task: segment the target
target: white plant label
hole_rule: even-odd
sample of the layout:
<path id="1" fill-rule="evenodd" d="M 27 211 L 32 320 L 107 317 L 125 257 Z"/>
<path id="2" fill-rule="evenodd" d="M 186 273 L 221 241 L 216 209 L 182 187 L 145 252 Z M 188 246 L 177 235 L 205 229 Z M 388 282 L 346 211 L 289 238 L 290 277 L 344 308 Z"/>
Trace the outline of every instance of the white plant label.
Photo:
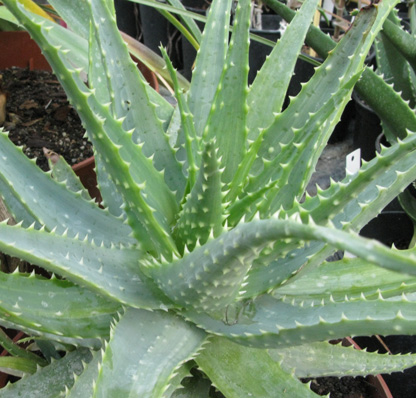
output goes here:
<path id="1" fill-rule="evenodd" d="M 359 147 L 358 149 L 352 152 L 346 156 L 346 170 L 348 174 L 356 174 L 359 170 L 361 166 L 361 150 Z"/>

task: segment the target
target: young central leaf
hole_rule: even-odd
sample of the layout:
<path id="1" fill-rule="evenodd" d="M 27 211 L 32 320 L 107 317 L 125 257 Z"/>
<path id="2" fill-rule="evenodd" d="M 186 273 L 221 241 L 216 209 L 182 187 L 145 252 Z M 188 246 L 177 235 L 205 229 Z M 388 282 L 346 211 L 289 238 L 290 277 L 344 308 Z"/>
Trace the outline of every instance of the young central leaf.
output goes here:
<path id="1" fill-rule="evenodd" d="M 205 244 L 211 233 L 215 237 L 219 236 L 222 231 L 222 226 L 223 218 L 222 213 L 221 174 L 219 170 L 219 162 L 217 158 L 217 151 L 214 147 L 213 143 L 208 143 L 202 157 L 202 165 L 199 171 L 197 180 L 185 204 L 178 222 L 176 234 L 177 246 L 182 251 L 185 245 L 191 252 L 195 247 L 198 241 L 200 245 Z"/>
<path id="2" fill-rule="evenodd" d="M 204 133 L 205 140 L 216 139 L 220 154 L 222 158 L 221 162 L 225 169 L 221 180 L 227 183 L 232 180 L 246 152 L 246 138 L 247 134 L 246 123 L 247 109 L 246 100 L 248 91 L 247 87 L 248 65 L 249 33 L 250 13 L 249 0 L 243 0 L 238 3 L 236 18 L 234 25 L 234 34 L 227 55 L 227 61 L 221 78 Z"/>

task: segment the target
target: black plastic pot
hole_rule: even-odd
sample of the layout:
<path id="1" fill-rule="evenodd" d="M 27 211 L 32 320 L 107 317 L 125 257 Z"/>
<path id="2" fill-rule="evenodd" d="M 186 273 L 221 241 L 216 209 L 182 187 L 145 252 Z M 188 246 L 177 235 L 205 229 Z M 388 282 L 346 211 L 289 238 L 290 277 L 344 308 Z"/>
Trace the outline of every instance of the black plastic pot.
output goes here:
<path id="1" fill-rule="evenodd" d="M 407 248 L 413 236 L 413 224 L 410 218 L 404 211 L 400 209 L 397 201 L 393 201 L 386 210 L 382 212 L 361 230 L 360 235 L 377 240 L 382 243 L 390 247 L 394 244 L 397 248 Z"/>
<path id="2" fill-rule="evenodd" d="M 138 22 L 136 16 L 136 6 L 135 4 L 125 0 L 115 0 L 114 4 L 115 6 L 117 22 L 118 28 L 123 32 L 135 38 L 139 37 L 138 36 Z"/>
<path id="3" fill-rule="evenodd" d="M 181 71 L 182 75 L 189 80 L 191 80 L 193 67 L 197 53 L 195 49 L 184 36 L 181 35 L 182 60 L 183 67 Z M 200 2 L 200 7 L 198 8 L 186 6 L 190 1 L 186 2 L 182 1 L 187 10 L 201 15 L 206 15 L 206 9 L 202 8 L 204 1 Z M 202 32 L 204 28 L 204 23 L 199 21 L 195 21 Z"/>
<path id="4" fill-rule="evenodd" d="M 160 55 L 160 50 L 159 48 L 161 45 L 165 47 L 167 46 L 169 38 L 168 33 L 168 21 L 157 10 L 152 7 L 143 5 L 139 5 L 139 9 L 141 32 L 143 37 L 143 41 L 146 46 L 152 50 Z"/>
<path id="5" fill-rule="evenodd" d="M 181 0 L 181 3 L 187 8 L 189 7 L 198 10 L 202 10 L 205 12 L 209 6 L 211 2 L 211 0 Z"/>
<path id="6" fill-rule="evenodd" d="M 356 112 L 356 121 L 353 139 L 354 149 L 361 148 L 361 156 L 364 160 L 368 161 L 375 157 L 376 151 L 376 141 L 382 132 L 382 130 L 379 117 L 376 114 L 354 91 L 352 96 Z"/>

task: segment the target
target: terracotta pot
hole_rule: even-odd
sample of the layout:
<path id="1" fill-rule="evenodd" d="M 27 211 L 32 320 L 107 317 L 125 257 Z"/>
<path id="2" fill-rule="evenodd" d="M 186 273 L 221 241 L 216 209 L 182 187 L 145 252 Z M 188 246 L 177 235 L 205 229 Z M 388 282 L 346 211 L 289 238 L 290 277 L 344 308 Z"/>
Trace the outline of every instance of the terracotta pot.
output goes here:
<path id="1" fill-rule="evenodd" d="M 52 71 L 52 69 L 43 55 L 36 42 L 32 40 L 27 32 L 23 31 L 15 31 L 11 32 L 0 32 L 0 70 L 12 67 L 29 68 L 29 70 L 43 70 Z M 94 156 L 72 166 L 73 169 L 89 192 L 90 196 L 98 202 L 101 202 L 101 196 L 97 186 L 97 180 L 95 172 L 95 165 Z M 137 64 L 137 66 L 150 86 L 157 91 L 160 90 L 156 76 L 153 72 L 137 59 L 133 57 L 133 59 Z"/>
<path id="2" fill-rule="evenodd" d="M 0 69 L 5 69 L 14 66 L 24 68 L 28 68 L 31 70 L 46 70 L 51 71 L 52 69 L 41 52 L 35 41 L 32 40 L 27 32 L 23 31 L 17 31 L 9 32 L 0 32 Z"/>
<path id="3" fill-rule="evenodd" d="M 84 186 L 88 191 L 90 196 L 95 199 L 97 203 L 100 203 L 102 200 L 100 192 L 97 186 L 97 179 L 95 171 L 95 162 L 94 157 L 91 157 L 74 165 L 72 168 Z"/>

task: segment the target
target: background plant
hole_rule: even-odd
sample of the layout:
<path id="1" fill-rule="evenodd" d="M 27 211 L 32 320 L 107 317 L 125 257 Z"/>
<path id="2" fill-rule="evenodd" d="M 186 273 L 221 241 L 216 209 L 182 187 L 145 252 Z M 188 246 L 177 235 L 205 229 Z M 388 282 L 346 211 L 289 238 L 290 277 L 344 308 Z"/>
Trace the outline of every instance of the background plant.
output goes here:
<path id="1" fill-rule="evenodd" d="M 311 198 L 304 193 L 315 166 L 363 70 L 364 58 L 395 3 L 388 0 L 362 11 L 347 34 L 285 110 L 281 111 L 290 79 L 318 2 L 306 0 L 251 86 L 247 88 L 250 1 L 240 0 L 231 41 L 228 45 L 231 0 L 214 0 L 204 32 L 189 91 L 184 92 L 165 53 L 165 59 L 174 87 L 177 104 L 175 108 L 143 81 L 118 31 L 111 0 L 49 0 L 72 29 L 67 30 L 32 13 L 16 0 L 3 0 L 7 7 L 39 44 L 81 118 L 94 147 L 98 178 L 104 210 L 90 200 L 61 158 L 50 173 L 43 173 L 8 140 L 6 132 L 0 135 L 0 191 L 18 225 L 0 224 L 0 250 L 38 265 L 59 276 L 48 279 L 32 274 L 0 274 L 0 324 L 20 329 L 31 335 L 43 355 L 27 357 L 4 337 L 16 359 L 13 370 L 33 374 L 1 391 L 1 396 L 66 397 L 170 397 L 209 396 L 212 383 L 227 397 L 257 396 L 316 396 L 296 377 L 391 372 L 414 365 L 414 355 L 385 357 L 329 344 L 325 340 L 359 334 L 413 334 L 416 314 L 414 304 L 416 257 L 412 250 L 399 251 L 359 237 L 357 232 L 416 177 L 414 159 L 416 137 L 412 132 L 353 175 Z M 325 261 L 338 248 L 357 254 L 356 260 Z M 196 366 L 207 375 L 208 379 L 188 377 Z M 409 107 L 402 99 L 395 108 Z M 88 86 L 81 77 L 88 71 Z"/>

